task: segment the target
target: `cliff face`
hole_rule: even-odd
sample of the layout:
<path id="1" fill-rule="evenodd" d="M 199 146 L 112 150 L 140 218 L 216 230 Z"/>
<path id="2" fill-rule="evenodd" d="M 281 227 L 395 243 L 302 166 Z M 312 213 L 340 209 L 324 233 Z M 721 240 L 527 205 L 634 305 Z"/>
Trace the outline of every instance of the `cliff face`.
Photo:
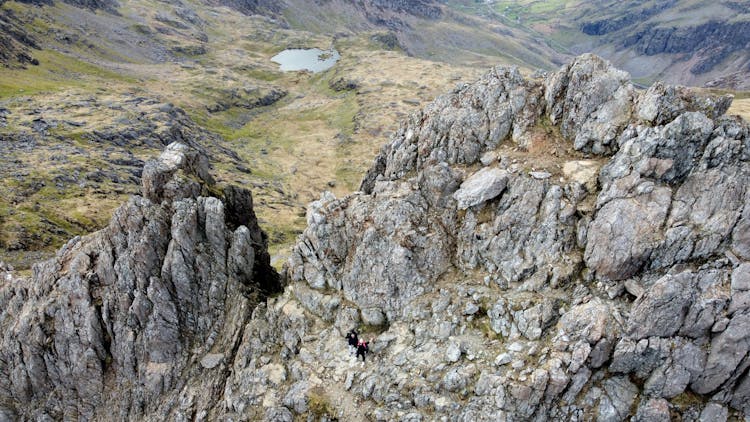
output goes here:
<path id="1" fill-rule="evenodd" d="M 738 22 L 709 22 L 698 26 L 680 27 L 656 27 L 637 32 L 624 40 L 623 47 L 633 47 L 638 54 L 652 55 L 664 53 L 696 53 L 701 59 L 689 70 L 696 75 L 708 72 L 731 55 L 736 52 L 745 50 L 750 42 L 750 21 Z"/>
<path id="2" fill-rule="evenodd" d="M 7 66 L 12 66 L 32 64 L 38 64 L 38 61 L 33 58 L 30 50 L 39 47 L 35 39 L 31 36 L 20 26 L 14 12 L 7 10 L 0 10 L 0 64 Z M 0 1 L 0 5 L 4 4 Z"/>
<path id="3" fill-rule="evenodd" d="M 119 210 L 107 230 L 69 243 L 54 260 L 37 266 L 31 282 L 5 273 L 0 289 L 3 335 L 0 351 L 0 409 L 6 418 L 104 416 L 158 420 L 169 418 L 292 421 L 302 417 L 327 420 L 610 420 L 719 420 L 750 415 L 749 347 L 750 343 L 750 126 L 739 118 L 723 116 L 732 99 L 701 96 L 686 89 L 657 84 L 645 92 L 635 91 L 626 74 L 591 54 L 543 77 L 526 79 L 515 69 L 495 68 L 474 84 L 462 85 L 409 118 L 380 153 L 357 194 L 338 199 L 328 192 L 307 208 L 308 225 L 287 262 L 284 294 L 260 301 L 278 286 L 258 262 L 267 262 L 246 194 L 226 189 L 223 200 L 209 195 L 196 180 L 209 179 L 199 156 L 176 145 L 144 170 L 144 193 Z M 355 326 L 372 345 L 365 365 L 347 354 L 343 334 Z"/>
<path id="4" fill-rule="evenodd" d="M 676 0 L 670 0 L 661 2 L 650 7 L 646 7 L 641 9 L 633 8 L 629 11 L 619 16 L 607 19 L 602 19 L 588 22 L 584 22 L 581 26 L 581 31 L 589 35 L 603 35 L 623 29 L 630 26 L 638 24 L 646 20 L 656 14 L 675 5 Z"/>
<path id="5" fill-rule="evenodd" d="M 3 336 L 0 345 L 0 415 L 3 420 L 41 420 L 45 418 L 75 420 L 140 419 L 152 414 L 169 415 L 177 411 L 174 404 L 198 390 L 209 406 L 214 406 L 224 381 L 224 372 L 216 371 L 196 377 L 205 368 L 214 368 L 225 359 L 231 360 L 253 307 L 271 293 L 280 291 L 278 277 L 270 265 L 264 236 L 257 225 L 249 191 L 227 186 L 220 197 L 213 195 L 206 157 L 183 144 L 174 143 L 155 161 L 144 167 L 143 196 L 135 197 L 116 211 L 108 228 L 89 236 L 73 239 L 61 249 L 55 259 L 35 266 L 32 279 L 4 278 L 1 292 Z"/>
<path id="6" fill-rule="evenodd" d="M 565 15 L 569 24 L 580 28 L 583 36 L 569 38 L 568 45 L 573 51 L 588 51 L 603 54 L 641 81 L 655 81 L 660 80 L 695 86 L 709 86 L 740 90 L 746 89 L 748 55 L 747 50 L 750 15 L 746 2 L 697 0 L 689 2 L 669 0 L 656 2 L 634 1 L 615 2 L 597 1 L 567 3 L 568 11 Z M 555 12 L 538 12 L 546 22 L 554 22 Z"/>
<path id="7" fill-rule="evenodd" d="M 365 11 L 371 14 L 381 12 L 401 13 L 431 19 L 436 19 L 442 16 L 442 9 L 432 0 L 418 0 L 414 1 L 396 0 L 360 0 L 355 2 L 351 2 L 355 8 Z M 290 6 L 283 1 L 253 0 L 221 0 L 219 3 L 235 9 L 243 13 L 250 14 L 277 14 L 282 10 Z M 331 0 L 323 0 L 307 6 L 314 8 L 331 2 Z M 338 7 L 346 7 L 350 5 L 342 4 Z"/>
<path id="8" fill-rule="evenodd" d="M 419 0 L 415 1 L 401 0 L 371 0 L 364 3 L 370 3 L 372 6 L 394 11 L 407 13 L 412 15 L 430 19 L 439 19 L 442 15 L 442 10 L 433 0 Z"/>
<path id="9" fill-rule="evenodd" d="M 109 9 L 111 10 L 119 6 L 119 3 L 115 0 L 61 0 L 65 3 L 78 7 L 96 10 L 97 9 Z M 21 2 L 40 6 L 43 5 L 49 5 L 53 3 L 53 0 L 22 0 Z"/>
<path id="10" fill-rule="evenodd" d="M 234 9 L 245 14 L 265 14 L 274 15 L 280 11 L 283 3 L 278 1 L 258 0 L 219 0 L 214 2 Z"/>

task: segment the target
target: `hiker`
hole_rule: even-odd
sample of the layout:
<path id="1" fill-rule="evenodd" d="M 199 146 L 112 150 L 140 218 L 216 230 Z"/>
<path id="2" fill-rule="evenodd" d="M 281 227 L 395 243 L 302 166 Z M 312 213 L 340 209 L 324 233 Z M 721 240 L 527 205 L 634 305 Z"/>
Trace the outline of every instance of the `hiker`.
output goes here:
<path id="1" fill-rule="evenodd" d="M 368 344 L 370 343 L 360 339 L 357 345 L 357 350 L 356 355 L 357 361 L 360 354 L 362 357 L 362 361 L 364 365 L 365 359 L 365 355 L 369 350 Z"/>
<path id="2" fill-rule="evenodd" d="M 349 347 L 350 354 L 354 356 L 357 349 L 358 341 L 358 337 L 357 332 L 353 329 L 344 337 L 347 339 Z"/>

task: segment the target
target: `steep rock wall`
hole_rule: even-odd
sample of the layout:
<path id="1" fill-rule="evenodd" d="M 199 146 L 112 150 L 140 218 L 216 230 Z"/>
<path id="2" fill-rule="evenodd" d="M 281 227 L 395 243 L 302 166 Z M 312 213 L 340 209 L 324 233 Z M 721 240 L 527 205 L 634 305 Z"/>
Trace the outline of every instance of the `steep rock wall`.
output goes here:
<path id="1" fill-rule="evenodd" d="M 32 279 L 5 279 L 1 291 L 3 336 L 0 345 L 0 415 L 7 420 L 79 419 L 86 420 L 161 418 L 174 413 L 177 400 L 191 400 L 197 391 L 204 399 L 195 406 L 205 410 L 214 407 L 224 381 L 223 360 L 231 360 L 242 334 L 243 324 L 256 304 L 281 288 L 275 271 L 270 267 L 265 238 L 255 221 L 250 192 L 229 186 L 217 197 L 205 156 L 184 144 L 171 143 L 158 160 L 147 163 L 143 173 L 143 195 L 134 197 L 116 211 L 108 227 L 92 235 L 71 240 L 52 260 L 36 265 Z"/>

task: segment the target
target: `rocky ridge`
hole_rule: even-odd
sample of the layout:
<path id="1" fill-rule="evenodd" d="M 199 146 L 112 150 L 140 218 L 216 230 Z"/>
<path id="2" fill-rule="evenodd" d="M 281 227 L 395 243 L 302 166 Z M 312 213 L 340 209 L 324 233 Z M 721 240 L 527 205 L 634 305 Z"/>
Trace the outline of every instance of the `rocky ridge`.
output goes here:
<path id="1" fill-rule="evenodd" d="M 740 286 L 748 274 L 747 233 L 748 124 L 737 117 L 723 117 L 732 99 L 701 96 L 684 89 L 657 84 L 645 92 L 636 92 L 626 75 L 595 56 L 583 55 L 559 71 L 538 79 L 525 79 L 513 69 L 497 68 L 472 85 L 461 86 L 410 118 L 382 151 L 357 194 L 339 200 L 325 194 L 308 212 L 308 226 L 288 265 L 290 279 L 317 289 L 331 289 L 355 304 L 365 325 L 388 325 L 382 351 L 386 360 L 402 362 L 392 376 L 381 370 L 352 387 L 356 394 L 371 398 L 379 387 L 384 389 L 374 399 L 384 419 L 398 419 L 410 414 L 455 420 L 493 420 L 500 414 L 511 420 L 555 418 L 617 420 L 669 420 L 671 414 L 690 420 L 717 407 L 700 404 L 711 400 L 745 413 L 747 348 L 746 302 Z M 571 147 L 557 164 L 512 159 L 506 148 L 532 151 L 562 141 Z M 427 382 L 415 391 L 387 387 L 418 374 Z M 537 139 L 536 126 L 554 126 L 545 139 Z M 487 324 L 485 334 L 471 328 L 478 322 Z M 684 405 L 684 397 L 693 397 L 696 403 Z"/>
<path id="2" fill-rule="evenodd" d="M 0 64 L 10 67 L 17 66 L 24 66 L 28 64 L 37 65 L 38 61 L 31 54 L 31 49 L 38 49 L 39 45 L 35 39 L 25 31 L 21 25 L 19 25 L 18 20 L 13 12 L 3 9 L 0 13 Z M 0 1 L 0 6 L 4 3 Z"/>
<path id="3" fill-rule="evenodd" d="M 66 246 L 55 260 L 35 267 L 35 283 L 26 288 L 8 272 L 0 287 L 5 331 L 0 352 L 0 381 L 7 392 L 0 404 L 6 418 L 96 414 L 99 403 L 114 403 L 123 418 L 259 420 L 467 420 L 724 420 L 749 416 L 750 269 L 749 200 L 750 126 L 738 117 L 723 116 L 732 98 L 703 96 L 686 89 L 659 84 L 637 92 L 626 75 L 596 56 L 584 55 L 554 73 L 525 79 L 516 69 L 497 67 L 473 84 L 463 84 L 409 118 L 383 149 L 356 194 L 338 199 L 326 192 L 307 209 L 308 224 L 287 264 L 285 293 L 259 303 L 235 292 L 258 280 L 237 257 L 254 255 L 234 243 L 242 227 L 213 230 L 232 219 L 206 211 L 220 206 L 191 178 L 178 182 L 162 170 L 183 147 L 170 146 L 161 161 L 144 169 L 144 193 L 120 210 L 107 230 Z M 359 365 L 345 350 L 343 334 L 356 325 L 374 342 L 367 364 Z M 138 217 L 167 208 L 170 220 L 131 227 L 126 222 L 154 221 Z M 94 248 L 96 244 L 127 240 L 128 248 Z M 227 194 L 224 209 L 247 210 L 236 202 Z M 34 414 L 23 403 L 35 399 Z M 188 173 L 207 180 L 203 170 Z M 145 245 L 167 252 L 147 253 Z M 66 376 L 85 370 L 93 376 Z M 127 362 L 128 371 L 111 371 Z M 135 341 L 122 343 L 124 332 Z M 105 294 L 117 286 L 120 295 Z"/>
<path id="4" fill-rule="evenodd" d="M 694 55 L 698 58 L 697 62 L 690 68 L 690 72 L 697 75 L 709 72 L 732 55 L 743 51 L 750 40 L 750 21 L 725 22 L 711 21 L 699 25 L 679 28 L 671 27 L 658 27 L 641 30 L 626 38 L 622 43 L 625 48 L 631 47 L 639 54 L 650 56 L 663 53 L 672 54 L 678 53 Z"/>

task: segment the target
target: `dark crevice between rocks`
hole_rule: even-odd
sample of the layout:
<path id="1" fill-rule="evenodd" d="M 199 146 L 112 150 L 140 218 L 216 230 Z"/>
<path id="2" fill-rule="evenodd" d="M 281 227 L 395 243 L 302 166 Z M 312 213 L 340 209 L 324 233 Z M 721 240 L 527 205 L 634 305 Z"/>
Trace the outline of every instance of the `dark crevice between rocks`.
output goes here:
<path id="1" fill-rule="evenodd" d="M 254 264 L 251 278 L 244 277 L 239 281 L 247 289 L 243 292 L 246 296 L 256 289 L 260 291 L 259 299 L 264 300 L 269 297 L 282 292 L 284 284 L 279 274 L 270 263 L 270 255 L 268 251 L 268 236 L 260 227 L 254 210 L 252 193 L 248 190 L 234 186 L 228 186 L 223 189 L 223 195 L 225 206 L 225 222 L 230 230 L 235 231 L 238 227 L 245 226 L 250 231 L 254 252 Z"/>
<path id="2" fill-rule="evenodd" d="M 256 249 L 255 256 L 256 261 L 253 270 L 253 279 L 264 300 L 279 293 L 283 292 L 285 283 L 282 283 L 282 279 L 278 272 L 270 265 L 270 254 L 265 250 Z"/>

